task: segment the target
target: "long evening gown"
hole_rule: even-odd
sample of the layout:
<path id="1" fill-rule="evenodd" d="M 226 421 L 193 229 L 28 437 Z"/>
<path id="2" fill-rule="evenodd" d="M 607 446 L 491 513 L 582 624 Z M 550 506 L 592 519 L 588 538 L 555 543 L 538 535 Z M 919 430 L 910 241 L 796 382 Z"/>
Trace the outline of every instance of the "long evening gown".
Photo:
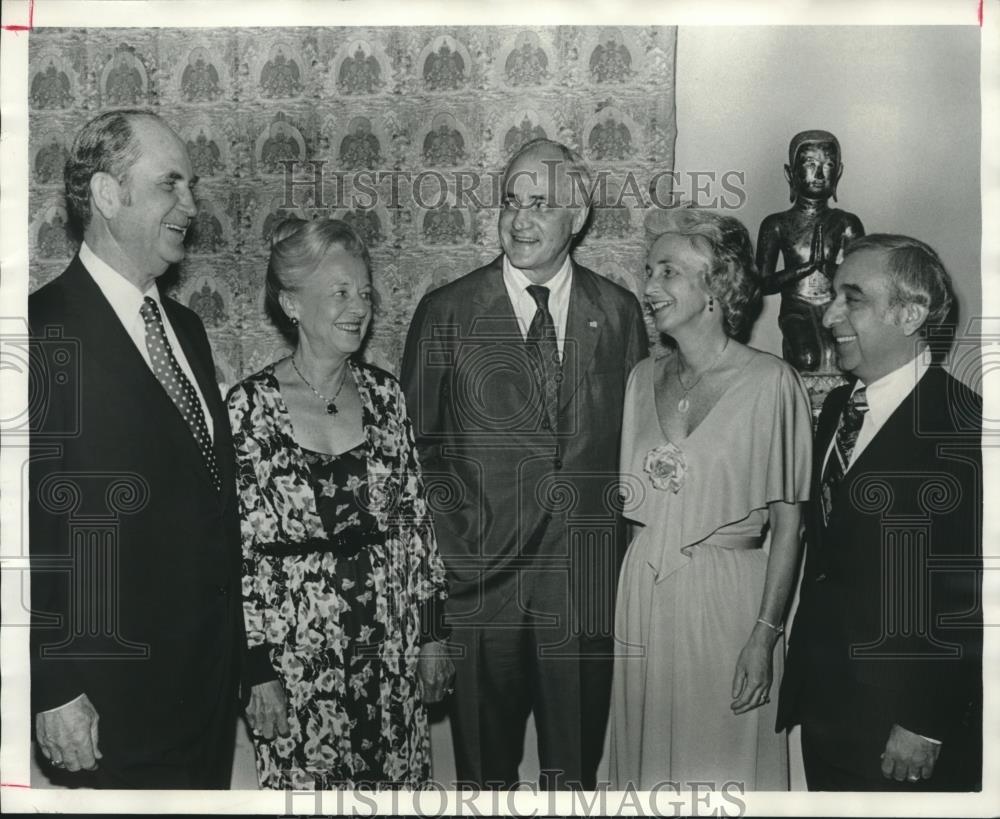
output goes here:
<path id="1" fill-rule="evenodd" d="M 630 376 L 623 421 L 622 466 L 627 518 L 642 524 L 627 551 L 620 579 L 615 625 L 617 641 L 612 700 L 609 773 L 614 786 L 648 789 L 662 782 L 739 782 L 748 790 L 787 790 L 788 782 L 786 737 L 775 732 L 776 696 L 782 668 L 783 644 L 779 639 L 775 652 L 771 703 L 739 716 L 730 711 L 735 664 L 759 614 L 768 556 L 762 545 L 771 501 L 799 502 L 808 498 L 811 457 L 811 416 L 806 392 L 795 370 L 773 356 L 746 347 L 747 363 L 704 419 L 684 438 L 672 442 L 680 451 L 686 469 L 678 492 L 654 487 L 644 469 L 647 452 L 669 443 L 658 421 L 653 389 L 656 361 L 651 357 L 639 363 Z"/>

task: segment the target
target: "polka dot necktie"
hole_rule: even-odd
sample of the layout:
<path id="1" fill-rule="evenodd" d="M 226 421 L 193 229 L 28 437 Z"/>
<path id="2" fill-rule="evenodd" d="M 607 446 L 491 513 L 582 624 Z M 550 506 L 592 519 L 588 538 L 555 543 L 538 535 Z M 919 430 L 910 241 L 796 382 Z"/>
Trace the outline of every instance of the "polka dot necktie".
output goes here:
<path id="1" fill-rule="evenodd" d="M 527 332 L 526 341 L 536 358 L 542 387 L 547 420 L 554 431 L 557 427 L 558 413 L 559 383 L 562 376 L 554 321 L 548 306 L 550 292 L 548 288 L 540 285 L 531 285 L 526 288 L 536 303 L 537 309 Z"/>
<path id="2" fill-rule="evenodd" d="M 198 394 L 178 363 L 168 341 L 158 305 L 154 299 L 145 296 L 140 312 L 145 324 L 145 339 L 153 372 L 187 423 L 200 449 L 204 460 L 217 490 L 221 488 L 221 480 L 211 438 Z"/>
<path id="3" fill-rule="evenodd" d="M 845 408 L 841 415 L 835 436 L 835 444 L 830 453 L 825 466 L 821 484 L 822 504 L 824 523 L 829 520 L 832 504 L 832 494 L 847 472 L 865 414 L 869 410 L 865 387 L 860 387 L 851 395 Z"/>

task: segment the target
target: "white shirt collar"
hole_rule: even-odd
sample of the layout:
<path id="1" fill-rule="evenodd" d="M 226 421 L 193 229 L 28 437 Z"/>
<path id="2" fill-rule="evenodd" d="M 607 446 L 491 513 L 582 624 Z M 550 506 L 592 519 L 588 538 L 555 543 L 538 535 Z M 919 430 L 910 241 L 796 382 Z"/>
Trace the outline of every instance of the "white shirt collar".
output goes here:
<path id="1" fill-rule="evenodd" d="M 146 340 L 146 326 L 140 312 L 145 297 L 150 297 L 157 303 L 168 342 L 179 365 L 198 395 L 210 434 L 214 436 L 214 426 L 211 412 L 180 342 L 163 307 L 155 279 L 144 294 L 138 288 L 96 255 L 85 241 L 78 250 L 80 260 L 112 308 L 116 316 L 147 365 L 151 366 Z"/>
<path id="2" fill-rule="evenodd" d="M 532 296 L 526 289 L 534 283 L 522 271 L 513 266 L 505 255 L 503 259 L 503 283 L 515 314 L 522 337 L 526 337 L 538 307 Z M 572 262 L 568 254 L 560 270 L 543 285 L 549 290 L 548 307 L 554 323 L 559 353 L 563 354 L 572 285 Z"/>
<path id="3" fill-rule="evenodd" d="M 79 258 L 124 325 L 128 327 L 134 322 L 146 296 L 153 298 L 162 312 L 162 306 L 155 280 L 144 294 L 137 287 L 94 253 L 87 243 L 83 242 L 79 251 Z"/>
<path id="4" fill-rule="evenodd" d="M 561 301 L 570 286 L 572 266 L 571 258 L 568 253 L 558 272 L 543 285 L 549 289 L 550 294 L 549 298 L 550 304 L 556 301 Z M 523 271 L 514 266 L 504 254 L 503 261 L 503 276 L 521 291 L 526 291 L 527 287 L 534 284 Z"/>
<path id="5" fill-rule="evenodd" d="M 870 417 L 875 429 L 879 429 L 912 391 L 930 366 L 930 351 L 923 351 L 905 364 L 871 383 L 866 386 L 866 396 Z M 859 380 L 855 385 L 852 394 L 865 385 Z"/>

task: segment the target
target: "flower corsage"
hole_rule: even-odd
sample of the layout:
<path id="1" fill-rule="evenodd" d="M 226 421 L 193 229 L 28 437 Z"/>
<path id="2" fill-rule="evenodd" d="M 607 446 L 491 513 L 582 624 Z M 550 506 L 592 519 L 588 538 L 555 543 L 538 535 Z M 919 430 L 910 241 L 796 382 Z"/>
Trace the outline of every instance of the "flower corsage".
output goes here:
<path id="1" fill-rule="evenodd" d="M 686 472 L 686 465 L 683 452 L 672 442 L 668 442 L 660 446 L 650 450 L 646 456 L 643 469 L 650 475 L 650 481 L 655 488 L 661 490 L 669 490 L 676 494 L 683 485 Z"/>

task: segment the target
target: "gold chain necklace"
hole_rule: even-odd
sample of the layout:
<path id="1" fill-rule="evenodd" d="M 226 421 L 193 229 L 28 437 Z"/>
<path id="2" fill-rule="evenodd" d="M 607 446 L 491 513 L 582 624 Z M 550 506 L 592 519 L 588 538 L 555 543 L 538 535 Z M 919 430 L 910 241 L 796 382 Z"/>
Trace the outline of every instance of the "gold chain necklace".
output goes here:
<path id="1" fill-rule="evenodd" d="M 332 398 L 328 398 L 318 391 L 299 369 L 295 361 L 294 356 L 290 356 L 290 360 L 293 368 L 300 378 L 319 399 L 325 403 L 327 414 L 334 415 L 338 414 L 338 409 L 335 403 L 341 392 L 345 383 L 349 364 L 345 362 L 342 372 L 339 385 L 335 393 Z"/>
<path id="2" fill-rule="evenodd" d="M 677 405 L 678 412 L 682 414 L 686 414 L 690 408 L 689 394 L 703 378 L 706 374 L 714 368 L 725 352 L 728 346 L 729 337 L 727 337 L 723 347 L 709 366 L 705 368 L 690 386 L 686 386 L 681 375 L 680 366 L 680 352 L 678 351 L 676 362 L 676 373 L 677 379 L 684 393 Z"/>

